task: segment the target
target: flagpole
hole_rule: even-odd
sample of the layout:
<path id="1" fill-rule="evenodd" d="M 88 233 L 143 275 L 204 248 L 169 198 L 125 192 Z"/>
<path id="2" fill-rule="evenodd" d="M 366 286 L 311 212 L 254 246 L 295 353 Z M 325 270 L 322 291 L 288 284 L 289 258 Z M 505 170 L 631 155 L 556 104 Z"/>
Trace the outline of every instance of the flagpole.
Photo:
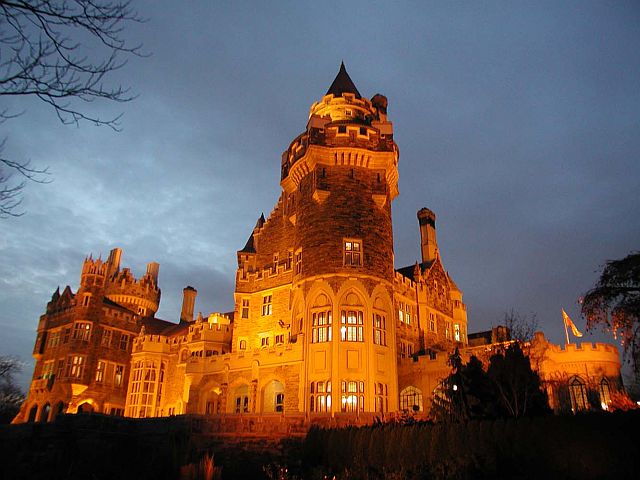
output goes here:
<path id="1" fill-rule="evenodd" d="M 565 330 L 566 340 L 566 345 L 569 345 L 569 341 L 568 332 L 567 322 L 565 317 L 565 313 L 563 309 L 562 311 L 563 315 L 563 322 Z"/>

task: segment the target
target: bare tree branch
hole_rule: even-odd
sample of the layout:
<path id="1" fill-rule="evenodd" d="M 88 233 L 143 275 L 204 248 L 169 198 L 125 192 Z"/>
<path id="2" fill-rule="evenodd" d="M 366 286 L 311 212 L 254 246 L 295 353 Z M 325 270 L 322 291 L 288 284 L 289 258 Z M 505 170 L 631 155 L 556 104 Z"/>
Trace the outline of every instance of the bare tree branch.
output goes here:
<path id="1" fill-rule="evenodd" d="M 144 21 L 131 6 L 131 0 L 0 0 L 0 97 L 36 97 L 53 108 L 59 120 L 64 124 L 78 124 L 84 121 L 119 131 L 121 114 L 106 119 L 82 109 L 82 104 L 100 100 L 127 102 L 136 98 L 129 89 L 120 85 L 110 86 L 106 83 L 108 75 L 126 65 L 128 56 L 145 56 L 139 44 L 132 45 L 122 35 L 127 24 Z M 29 163 L 0 158 L 0 218 L 23 215 L 17 211 L 21 201 L 21 194 L 27 181 L 47 183 L 48 168 L 40 169 L 30 167 Z M 24 112 L 11 113 L 5 109 L 0 112 L 0 124 Z M 13 184 L 7 183 L 16 171 L 23 177 L 22 181 Z"/>

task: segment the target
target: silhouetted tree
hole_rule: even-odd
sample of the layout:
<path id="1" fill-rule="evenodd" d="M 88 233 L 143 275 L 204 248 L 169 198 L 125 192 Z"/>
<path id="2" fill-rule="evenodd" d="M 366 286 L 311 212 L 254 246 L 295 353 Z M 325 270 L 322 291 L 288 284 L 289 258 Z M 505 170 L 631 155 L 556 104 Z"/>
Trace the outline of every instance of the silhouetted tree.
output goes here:
<path id="1" fill-rule="evenodd" d="M 497 406 L 502 416 L 512 417 L 516 418 L 549 412 L 548 399 L 546 393 L 541 387 L 539 375 L 531 367 L 530 360 L 523 352 L 519 342 L 514 342 L 501 352 L 493 355 L 490 360 L 487 375 L 493 384 L 496 397 Z"/>
<path id="2" fill-rule="evenodd" d="M 587 322 L 587 329 L 598 327 L 621 334 L 624 347 L 625 356 L 631 356 L 636 376 L 640 376 L 640 252 L 635 252 L 622 259 L 607 262 L 596 285 L 586 293 L 582 301 L 581 311 Z"/>
<path id="3" fill-rule="evenodd" d="M 106 125 L 118 131 L 120 115 L 113 118 L 102 118 L 81 108 L 80 103 L 103 99 L 119 102 L 129 102 L 133 97 L 128 90 L 120 85 L 110 87 L 105 82 L 109 73 L 121 68 L 126 62 L 121 56 L 140 55 L 140 45 L 130 45 L 123 37 L 123 29 L 126 23 L 142 21 L 127 0 L 13 0 L 0 2 L 0 97 L 35 97 L 52 107 L 61 123 L 70 124 L 88 121 L 96 125 Z M 48 169 L 33 168 L 28 162 L 11 160 L 1 155 L 5 142 L 0 143 L 0 218 L 22 215 L 17 210 L 21 202 L 21 194 L 26 181 L 47 182 Z M 22 113 L 12 112 L 0 106 L 0 124 Z M 11 184 L 11 176 L 16 172 L 23 180 Z"/>
<path id="4" fill-rule="evenodd" d="M 20 363 L 16 359 L 9 357 L 0 357 L 0 424 L 9 423 L 15 416 L 18 412 L 21 405 L 24 399 L 24 395 L 15 384 L 14 379 L 14 375 L 20 371 L 21 367 Z"/>
<path id="5" fill-rule="evenodd" d="M 504 340 L 515 340 L 521 342 L 527 342 L 532 340 L 536 331 L 538 330 L 538 321 L 535 313 L 528 315 L 523 315 L 517 312 L 512 307 L 511 311 L 505 312 L 503 323 L 509 330 L 510 338 Z"/>

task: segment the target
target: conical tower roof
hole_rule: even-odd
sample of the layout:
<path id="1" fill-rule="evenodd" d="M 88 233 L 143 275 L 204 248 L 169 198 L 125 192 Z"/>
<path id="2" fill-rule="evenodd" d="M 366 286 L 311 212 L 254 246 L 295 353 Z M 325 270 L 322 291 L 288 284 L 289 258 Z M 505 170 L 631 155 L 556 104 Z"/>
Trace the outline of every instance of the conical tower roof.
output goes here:
<path id="1" fill-rule="evenodd" d="M 354 94 L 356 98 L 360 99 L 361 95 L 353 82 L 347 72 L 345 66 L 343 62 L 341 62 L 340 70 L 334 80 L 327 92 L 327 95 L 332 94 L 336 97 L 342 97 L 344 93 L 350 93 Z"/>

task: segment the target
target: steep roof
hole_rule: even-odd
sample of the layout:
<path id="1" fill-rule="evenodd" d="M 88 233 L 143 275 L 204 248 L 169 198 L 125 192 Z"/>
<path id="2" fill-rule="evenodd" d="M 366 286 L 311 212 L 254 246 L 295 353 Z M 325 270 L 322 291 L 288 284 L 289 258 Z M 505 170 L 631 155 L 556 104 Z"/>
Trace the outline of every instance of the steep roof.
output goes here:
<path id="1" fill-rule="evenodd" d="M 254 242 L 254 234 L 264 225 L 265 221 L 264 213 L 263 212 L 257 221 L 255 226 L 243 249 L 238 252 L 247 253 L 256 253 Z"/>
<path id="2" fill-rule="evenodd" d="M 142 325 L 144 326 L 146 334 L 151 334 L 155 335 L 159 334 L 167 336 L 173 335 L 185 330 L 187 330 L 191 322 L 180 321 L 180 323 L 175 323 L 157 318 L 153 317 L 147 317 L 142 319 Z"/>
<path id="3" fill-rule="evenodd" d="M 395 271 L 415 282 L 415 270 L 416 264 L 400 268 Z M 423 273 L 431 267 L 435 260 L 424 262 L 418 264 L 421 272 Z"/>
<path id="4" fill-rule="evenodd" d="M 332 94 L 336 97 L 342 97 L 344 93 L 350 93 L 354 94 L 356 98 L 360 99 L 361 96 L 353 82 L 347 72 L 343 62 L 341 62 L 340 70 L 334 80 L 327 92 L 327 95 Z"/>

